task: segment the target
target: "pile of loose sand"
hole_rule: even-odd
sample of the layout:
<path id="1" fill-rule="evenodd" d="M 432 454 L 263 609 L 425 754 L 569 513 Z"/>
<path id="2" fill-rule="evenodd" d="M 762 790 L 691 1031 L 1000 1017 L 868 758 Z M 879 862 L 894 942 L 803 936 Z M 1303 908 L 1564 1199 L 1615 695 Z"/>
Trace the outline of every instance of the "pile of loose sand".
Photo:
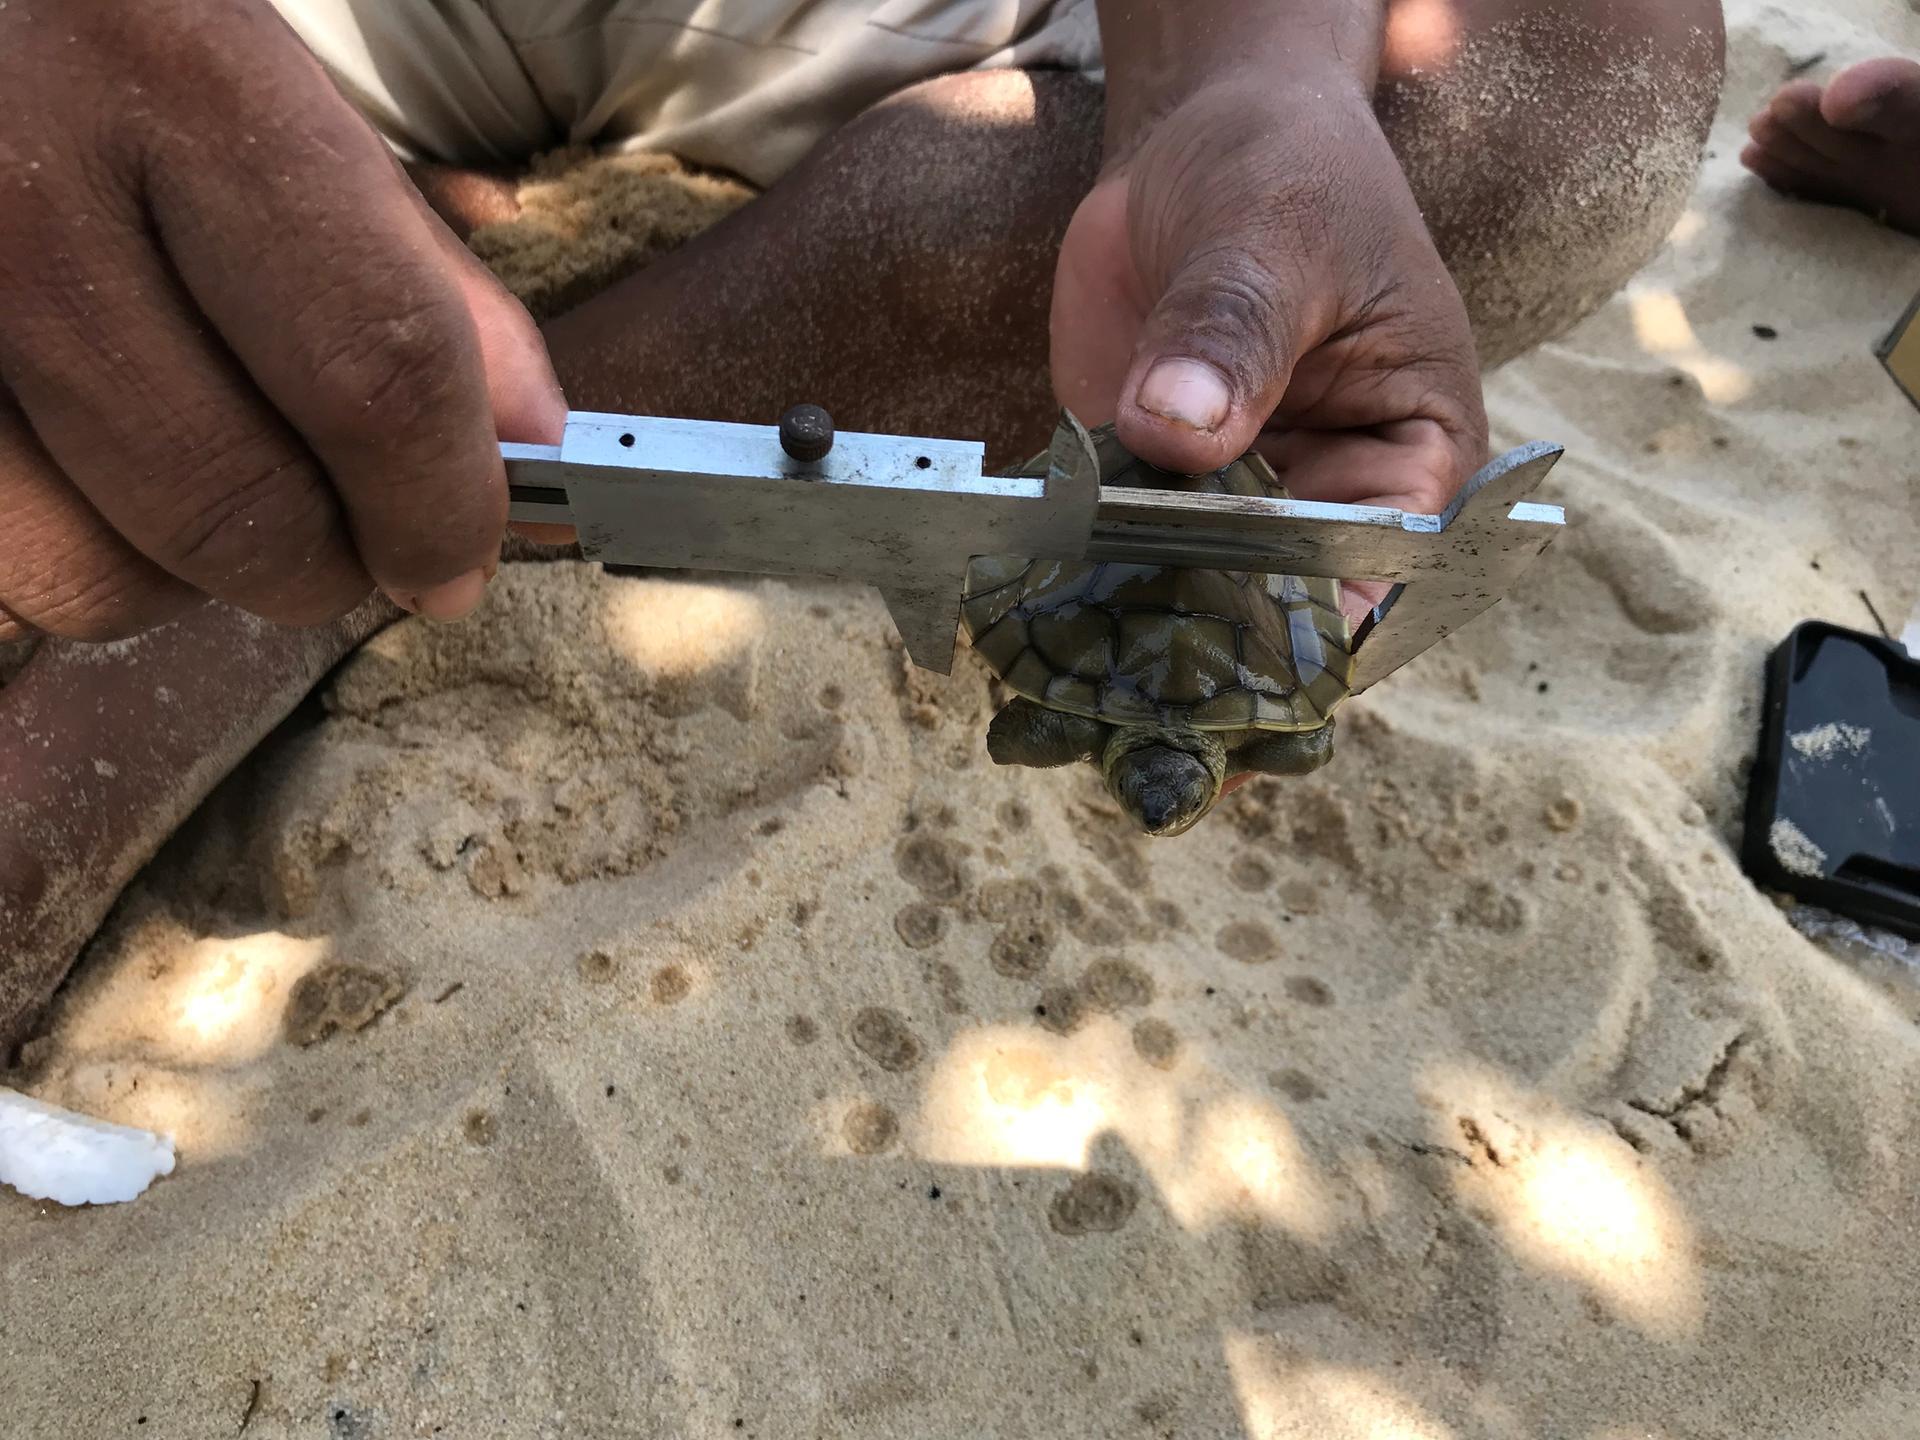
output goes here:
<path id="1" fill-rule="evenodd" d="M 1869 355 L 1920 279 L 1920 247 L 1851 216 L 1785 204 L 1737 171 L 1740 122 L 1796 60 L 1920 49 L 1920 20 L 1859 0 L 1842 7 L 1735 4 L 1731 80 L 1703 187 L 1662 259 L 1589 324 L 1491 382 L 1497 445 L 1552 436 L 1570 448 L 1550 487 L 1577 523 L 1508 604 L 1350 710 L 1339 763 L 1303 783 L 1257 783 L 1193 837 L 1152 846 L 1128 834 L 1088 773 L 998 772 L 985 761 L 986 678 L 909 673 L 873 596 L 824 586 L 623 579 L 577 565 L 508 567 L 479 619 L 447 630 L 409 622 L 378 637 L 212 801 L 141 880 L 78 972 L 28 1078 L 42 1097 L 179 1136 L 179 1171 L 130 1207 L 68 1214 L 0 1194 L 0 1384 L 8 1436 L 1100 1436 L 1498 1437 L 1895 1436 L 1920 1412 L 1920 1049 L 1912 995 L 1892 972 L 1871 980 L 1799 936 L 1732 859 L 1764 653 L 1798 619 L 1905 615 L 1912 601 L 1914 415 Z"/>

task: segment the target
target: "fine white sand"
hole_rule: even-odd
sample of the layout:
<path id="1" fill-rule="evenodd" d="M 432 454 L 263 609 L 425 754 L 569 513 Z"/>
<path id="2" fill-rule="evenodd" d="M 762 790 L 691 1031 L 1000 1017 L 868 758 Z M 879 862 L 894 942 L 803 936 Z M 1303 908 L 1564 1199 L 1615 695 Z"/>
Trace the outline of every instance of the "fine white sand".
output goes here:
<path id="1" fill-rule="evenodd" d="M 1870 354 L 1920 282 L 1920 245 L 1852 216 L 1773 198 L 1734 164 L 1745 118 L 1797 59 L 1920 51 L 1920 20 L 1892 0 L 1736 4 L 1728 94 L 1701 189 L 1662 258 L 1588 324 L 1490 381 L 1496 445 L 1553 437 L 1570 450 L 1549 488 L 1576 523 L 1510 602 L 1349 710 L 1336 765 L 1303 783 L 1255 785 L 1189 838 L 1150 845 L 1126 834 L 1089 773 L 997 772 L 984 759 L 985 678 L 909 673 L 873 596 L 825 586 L 617 579 L 580 565 L 509 566 L 480 618 L 449 630 L 409 622 L 376 638 L 168 846 L 91 949 L 19 1083 L 46 1100 L 177 1136 L 179 1168 L 131 1206 L 71 1212 L 0 1193 L 0 1432 L 10 1436 L 1310 1437 L 1314 1440 L 1899 1436 L 1920 1412 L 1920 1004 L 1894 973 L 1871 978 L 1800 937 L 1732 859 L 1765 652 L 1801 618 L 1897 622 L 1914 604 L 1916 415 Z"/>

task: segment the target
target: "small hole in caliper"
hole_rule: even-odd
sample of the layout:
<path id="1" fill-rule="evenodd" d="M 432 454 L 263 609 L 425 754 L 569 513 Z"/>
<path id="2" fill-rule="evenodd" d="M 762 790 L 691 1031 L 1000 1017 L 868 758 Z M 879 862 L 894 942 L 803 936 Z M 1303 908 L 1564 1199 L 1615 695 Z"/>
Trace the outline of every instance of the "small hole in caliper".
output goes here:
<path id="1" fill-rule="evenodd" d="M 920 469 L 929 469 L 933 464 L 929 456 L 918 456 L 915 462 L 916 467 Z"/>
<path id="2" fill-rule="evenodd" d="M 623 433 L 619 438 L 619 443 L 624 447 L 631 448 L 636 443 L 635 436 L 631 433 Z"/>

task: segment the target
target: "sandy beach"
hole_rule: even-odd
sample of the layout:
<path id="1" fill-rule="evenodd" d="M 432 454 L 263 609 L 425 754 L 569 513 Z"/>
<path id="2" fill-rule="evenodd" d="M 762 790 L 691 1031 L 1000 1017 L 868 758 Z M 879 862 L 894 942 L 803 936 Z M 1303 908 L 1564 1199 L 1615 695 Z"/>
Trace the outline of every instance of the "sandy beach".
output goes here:
<path id="1" fill-rule="evenodd" d="M 1598 1440 L 1912 1435 L 1920 1393 L 1920 979 L 1859 966 L 1803 937 L 1735 861 L 1765 654 L 1801 619 L 1898 628 L 1920 597 L 1919 417 L 1871 354 L 1920 284 L 1920 244 L 1853 215 L 1776 198 L 1736 164 L 1746 117 L 1794 67 L 1920 51 L 1920 16 L 1895 0 L 1731 1 L 1728 87 L 1698 192 L 1660 258 L 1594 318 L 1488 379 L 1495 449 L 1546 438 L 1568 447 L 1542 498 L 1568 506 L 1572 528 L 1502 606 L 1343 712 L 1336 762 L 1303 782 L 1258 781 L 1182 840 L 1132 836 L 1090 772 L 999 771 L 987 762 L 988 675 L 966 655 L 950 679 L 911 670 L 874 595 L 831 585 L 611 575 L 578 563 L 508 565 L 479 615 L 451 628 L 407 621 L 374 638 L 208 802 L 127 894 L 10 1082 L 44 1099 L 177 1137 L 178 1169 L 131 1205 L 69 1212 L 0 1190 L 0 1435 L 201 1437 L 1253 1437 L 1257 1440 Z M 570 296 L 594 271 L 567 238 L 610 204 L 675 215 L 659 177 L 610 166 L 476 247 L 536 299 Z M 681 202 L 699 224 L 740 199 L 722 186 Z"/>

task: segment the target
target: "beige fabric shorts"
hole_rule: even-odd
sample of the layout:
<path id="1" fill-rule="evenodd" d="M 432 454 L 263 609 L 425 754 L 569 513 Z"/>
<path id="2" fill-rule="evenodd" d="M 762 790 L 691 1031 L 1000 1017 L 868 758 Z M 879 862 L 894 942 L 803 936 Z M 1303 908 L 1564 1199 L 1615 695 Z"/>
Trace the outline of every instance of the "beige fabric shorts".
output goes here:
<path id="1" fill-rule="evenodd" d="M 377 128 L 406 157 L 476 165 L 513 164 L 541 151 L 574 144 L 668 151 L 764 185 L 779 177 L 833 129 L 888 95 L 936 74 L 997 66 L 1098 71 L 1099 47 L 1094 0 L 273 0 L 278 9 Z"/>

